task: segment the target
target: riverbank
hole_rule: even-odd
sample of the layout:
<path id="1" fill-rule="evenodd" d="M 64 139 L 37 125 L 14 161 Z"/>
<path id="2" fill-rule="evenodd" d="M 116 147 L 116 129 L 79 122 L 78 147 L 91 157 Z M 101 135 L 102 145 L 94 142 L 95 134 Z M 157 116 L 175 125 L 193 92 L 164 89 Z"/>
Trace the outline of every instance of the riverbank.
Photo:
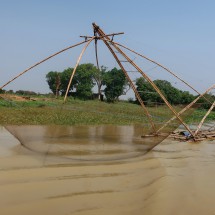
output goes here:
<path id="1" fill-rule="evenodd" d="M 106 124 L 115 125 L 149 124 L 145 112 L 141 106 L 136 104 L 123 101 L 112 103 L 101 102 L 96 100 L 92 100 L 86 101 L 70 99 L 64 104 L 62 99 L 46 98 L 33 98 L 27 99 L 23 97 L 11 97 L 6 100 L 0 99 L 0 112 L 1 110 L 0 121 L 0 125 L 108 125 Z M 173 116 L 173 113 L 164 105 L 155 105 L 153 106 L 147 106 L 147 108 L 152 117 L 154 122 L 158 127 Z M 187 123 L 200 122 L 201 118 L 206 114 L 206 110 L 200 109 L 191 109 L 181 116 Z M 213 112 L 209 115 L 208 120 L 215 120 L 215 113 Z M 180 106 L 173 107 L 179 112 L 184 107 Z M 176 127 L 180 124 L 176 119 L 175 122 L 177 123 Z"/>
<path id="2" fill-rule="evenodd" d="M 36 101 L 28 100 L 10 101 L 0 100 L 0 110 L 2 114 L 0 116 L 0 123 L 3 125 L 11 124 L 9 125 L 50 125 L 48 124 L 57 125 L 96 125 L 109 124 L 120 125 L 141 124 L 147 121 L 145 113 L 142 107 L 139 105 L 127 102 L 121 102 L 111 103 L 101 102 L 96 100 L 92 100 L 86 101 L 70 99 L 64 104 L 62 100 L 52 99 L 41 99 Z M 168 117 L 169 111 L 165 111 L 167 107 L 161 106 L 153 107 L 149 107 L 149 111 L 156 116 L 159 114 L 160 119 Z"/>

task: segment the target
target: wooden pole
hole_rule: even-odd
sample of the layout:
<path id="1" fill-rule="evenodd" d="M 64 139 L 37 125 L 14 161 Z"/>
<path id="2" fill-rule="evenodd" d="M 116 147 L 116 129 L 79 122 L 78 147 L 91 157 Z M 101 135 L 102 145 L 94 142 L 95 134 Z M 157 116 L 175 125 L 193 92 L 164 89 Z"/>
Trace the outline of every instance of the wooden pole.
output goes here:
<path id="1" fill-rule="evenodd" d="M 141 73 L 143 77 L 147 80 L 160 96 L 163 100 L 167 106 L 178 119 L 190 133 L 193 137 L 193 133 L 189 127 L 178 115 L 178 114 L 170 104 L 165 97 L 161 92 L 159 89 L 149 77 L 133 62 L 120 48 L 111 41 L 108 42 L 113 45 L 122 56 L 133 66 Z M 99 35 L 103 36 L 109 40 L 110 40 L 100 28 L 94 23 L 93 22 L 94 29 L 96 29 L 99 34 Z M 108 43 L 107 40 L 106 43 Z"/>
<path id="2" fill-rule="evenodd" d="M 94 41 L 95 37 L 92 37 L 87 43 L 84 47 L 76 63 L 75 68 L 74 68 L 69 81 L 67 88 L 66 93 L 64 97 L 64 104 L 65 102 L 66 101 L 69 90 L 70 87 L 74 76 L 77 68 L 81 59 L 83 55 L 86 50 L 86 49 L 88 46 L 92 41 L 93 39 Z"/>
<path id="3" fill-rule="evenodd" d="M 151 125 L 153 132 L 156 133 L 156 128 L 152 119 L 152 117 L 145 106 L 134 85 L 132 81 L 128 75 L 125 69 L 121 63 L 117 56 L 114 52 L 113 50 L 104 38 L 107 37 L 109 40 L 108 36 L 103 33 L 104 34 L 101 34 L 98 32 L 101 37 L 101 38 L 112 54 L 120 67 L 125 75 L 125 76 L 129 82 L 135 94 L 135 95 L 140 103 L 141 106 L 145 112 L 146 115 L 149 121 L 149 122 Z M 93 23 L 93 25 L 95 32 L 97 28 L 96 28 Z"/>
<path id="4" fill-rule="evenodd" d="M 194 104 L 202 97 L 210 91 L 215 88 L 215 85 L 213 85 L 213 86 L 207 89 L 204 93 L 199 96 L 188 105 L 177 114 L 180 115 L 190 108 Z M 159 128 L 157 132 L 159 132 L 163 129 L 171 122 L 176 119 L 176 116 L 173 117 L 168 121 L 161 127 Z"/>
<path id="5" fill-rule="evenodd" d="M 2 86 L 1 85 L 0 89 L 2 89 L 10 83 L 12 82 L 19 77 L 33 68 L 44 62 L 57 55 L 70 49 L 80 45 L 89 41 L 88 39 L 87 41 L 81 42 L 76 44 L 63 49 L 53 54 L 42 60 L 38 62 L 32 66 L 28 68 L 16 76 L 12 79 Z"/>
<path id="6" fill-rule="evenodd" d="M 112 36 L 124 34 L 124 32 L 120 32 L 118 33 L 114 33 L 105 35 L 101 37 L 97 37 L 97 39 L 101 39 L 107 36 Z M 82 36 L 82 35 L 79 37 L 83 38 L 87 38 L 88 39 L 93 37 L 91 36 Z"/>
<path id="7" fill-rule="evenodd" d="M 198 133 L 202 126 L 205 120 L 210 113 L 213 109 L 215 106 L 215 101 L 214 101 L 210 108 L 205 115 L 198 126 L 194 134 L 194 139 L 195 137 Z"/>

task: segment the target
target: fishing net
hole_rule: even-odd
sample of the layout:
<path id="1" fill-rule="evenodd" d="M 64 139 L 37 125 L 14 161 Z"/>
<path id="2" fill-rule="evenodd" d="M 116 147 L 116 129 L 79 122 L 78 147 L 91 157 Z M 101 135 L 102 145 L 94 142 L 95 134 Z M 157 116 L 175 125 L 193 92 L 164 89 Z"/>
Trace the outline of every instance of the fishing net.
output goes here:
<path id="1" fill-rule="evenodd" d="M 159 137 L 147 138 L 143 140 L 140 136 L 140 127 L 130 126 L 110 126 L 108 125 L 92 126 L 42 126 L 32 125 L 34 126 L 6 126 L 7 129 L 19 140 L 23 147 L 24 147 L 31 151 L 47 156 L 54 156 L 59 158 L 68 159 L 76 161 L 78 160 L 85 161 L 107 161 L 131 158 L 143 155 L 154 145 L 163 140 L 163 137 Z"/>
<path id="2" fill-rule="evenodd" d="M 189 120 L 192 115 L 197 116 L 196 111 L 203 103 L 199 104 L 195 103 L 187 107 L 190 102 L 177 102 L 178 96 L 176 88 L 180 89 L 182 85 L 184 90 L 193 90 L 195 94 L 198 92 L 188 84 L 166 68 L 150 59 L 114 42 L 106 37 L 102 36 L 102 32 L 98 31 L 99 37 L 97 35 L 94 45 L 89 47 L 90 53 L 95 49 L 96 51 L 96 57 L 93 62 L 99 71 L 97 47 L 97 41 L 102 42 L 104 46 L 108 47 L 108 52 L 103 52 L 102 54 L 116 63 L 113 66 L 125 76 L 128 84 L 124 88 L 124 93 L 127 99 L 130 95 L 133 99 L 129 101 L 118 101 L 114 103 L 108 103 L 104 101 L 83 100 L 75 99 L 74 94 L 74 88 L 78 89 L 80 86 L 77 79 L 73 88 L 69 88 L 75 74 L 79 75 L 78 65 L 85 50 L 94 38 L 85 39 L 86 44 L 83 49 L 74 68 L 70 69 L 68 74 L 67 89 L 62 92 L 62 95 L 57 98 L 52 94 L 40 95 L 27 94 L 20 92 L 15 94 L 8 91 L 0 95 L 0 107 L 1 111 L 0 120 L 0 124 L 6 127 L 8 131 L 16 137 L 20 142 L 22 146 L 29 150 L 42 155 L 75 160 L 97 161 L 98 160 L 106 161 L 122 159 L 134 157 L 142 155 L 152 149 L 175 130 L 181 124 L 185 130 L 191 131 L 186 123 L 191 124 Z M 54 54 L 29 68 L 5 84 L 3 87 L 10 83 L 33 68 L 62 52 L 76 46 L 74 45 Z M 21 87 L 26 83 L 34 83 L 34 77 L 28 76 L 27 81 L 22 82 Z M 112 92 L 118 87 L 117 82 L 113 81 Z M 55 88 L 58 93 L 57 85 L 62 81 L 56 78 Z M 165 92 L 165 86 L 168 86 L 169 92 Z M 100 65 L 105 65 L 104 61 L 100 60 Z M 119 74 L 116 73 L 114 79 L 116 81 Z M 137 83 L 139 79 L 145 87 Z M 39 82 L 37 81 L 38 93 L 40 88 Z M 93 59 L 86 58 L 85 61 Z M 84 42 L 77 44 L 79 45 L 84 44 Z"/>
<path id="3" fill-rule="evenodd" d="M 72 100 L 64 104 L 57 104 L 50 99 L 48 104 L 46 104 L 47 101 L 36 103 L 33 101 L 9 101 L 1 100 L 1 112 L 5 112 L 0 116 L 1 124 L 5 126 L 7 130 L 17 138 L 23 147 L 32 152 L 37 153 L 46 157 L 55 157 L 63 159 L 86 161 L 105 161 L 116 160 L 141 156 L 158 144 L 169 134 L 162 136 L 142 137 L 142 135 L 151 133 L 151 128 L 141 107 L 137 104 L 129 104 L 121 102 L 113 104 L 109 104 L 105 102 L 79 101 Z M 157 119 L 157 127 L 163 119 L 163 118 Z M 154 114 L 161 112 L 157 106 L 157 110 Z M 94 105 L 93 109 L 88 108 Z M 156 107 L 151 107 L 152 109 L 156 109 Z"/>

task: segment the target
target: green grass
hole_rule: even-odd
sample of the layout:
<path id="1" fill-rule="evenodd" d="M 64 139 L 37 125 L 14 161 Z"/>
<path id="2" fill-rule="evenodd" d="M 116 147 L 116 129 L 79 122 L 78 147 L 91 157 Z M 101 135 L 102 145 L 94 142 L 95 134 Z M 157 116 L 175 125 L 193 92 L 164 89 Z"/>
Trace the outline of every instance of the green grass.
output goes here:
<path id="1" fill-rule="evenodd" d="M 140 105 L 138 105 L 126 102 L 117 102 L 113 104 L 109 104 L 105 102 L 96 101 L 94 100 L 86 101 L 70 99 L 64 105 L 62 98 L 60 99 L 53 99 L 33 101 L 18 101 L 20 102 L 0 100 L 0 124 L 3 125 L 49 125 L 53 124 L 62 125 L 93 125 L 110 124 L 119 125 L 142 124 L 146 124 L 148 121 L 143 110 Z M 147 107 L 155 122 L 155 123 L 161 123 L 174 116 L 166 106 L 159 106 L 157 107 Z M 195 110 L 192 115 L 186 118 L 187 122 L 191 122 L 195 121 L 199 122 L 206 112 L 206 110 Z M 210 120 L 215 120 L 215 114 L 213 111 L 208 118 Z M 174 107 L 179 111 L 180 107 Z"/>
<path id="2" fill-rule="evenodd" d="M 143 123 L 145 119 L 145 115 L 141 109 L 140 106 L 127 103 L 122 103 L 108 104 L 104 102 L 94 101 L 89 101 L 71 100 L 64 104 L 61 100 L 39 101 L 12 102 L 4 101 L 0 100 L 0 124 L 4 125 L 8 124 L 23 125 L 21 124 L 42 125 L 50 124 L 69 125 L 79 125 L 83 124 L 87 125 L 110 124 L 126 125 L 130 124 Z"/>
<path id="3" fill-rule="evenodd" d="M 198 109 L 194 110 L 192 114 L 188 117 L 187 117 L 185 121 L 188 123 L 193 123 L 200 122 L 207 112 L 207 110 L 205 109 Z M 215 121 L 215 111 L 212 111 L 208 116 L 206 119 L 206 122 L 213 121 Z"/>

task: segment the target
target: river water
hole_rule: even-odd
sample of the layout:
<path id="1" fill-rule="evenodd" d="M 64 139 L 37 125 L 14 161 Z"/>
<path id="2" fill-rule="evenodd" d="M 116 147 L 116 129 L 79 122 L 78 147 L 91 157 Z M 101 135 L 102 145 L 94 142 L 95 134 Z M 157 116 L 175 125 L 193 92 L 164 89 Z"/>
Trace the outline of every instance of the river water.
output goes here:
<path id="1" fill-rule="evenodd" d="M 121 143 L 120 150 L 118 145 L 111 144 L 116 150 L 109 150 L 104 156 L 113 158 L 104 160 L 98 159 L 92 160 L 92 151 L 89 158 L 89 153 L 74 154 L 74 147 L 66 157 L 64 153 L 60 147 L 60 154 L 56 154 L 56 144 L 47 150 L 47 146 L 40 151 L 34 146 L 42 143 L 35 137 L 35 133 L 28 135 L 30 131 L 26 128 L 26 137 L 37 142 L 37 144 L 32 144 L 34 151 L 22 146 L 19 141 L 15 138 L 4 128 L 0 126 L 0 214 L 5 215 L 36 215 L 40 214 L 61 215 L 68 215 L 72 214 L 79 215 L 140 215 L 144 214 L 151 215 L 180 215 L 200 215 L 204 214 L 209 215 L 215 214 L 215 145 L 215 141 L 207 141 L 199 143 L 191 143 L 179 142 L 167 139 L 157 146 L 150 152 L 140 154 L 142 148 L 138 146 L 136 152 L 134 146 L 128 144 L 126 137 L 131 138 L 128 127 L 126 134 L 124 129 L 119 129 L 124 135 L 120 134 L 126 144 L 124 149 L 122 139 L 116 139 Z M 106 151 L 106 145 L 97 149 L 94 148 L 94 156 L 99 151 Z M 79 139 L 80 146 L 83 152 L 84 146 Z M 115 139 L 108 138 L 108 141 L 115 141 Z M 92 136 L 90 142 L 95 143 Z M 64 144 L 64 149 L 68 149 L 66 144 Z M 115 134 L 118 130 L 114 128 Z M 112 157 L 111 151 L 115 155 Z M 95 158 L 100 158 L 101 154 Z M 83 159 L 86 155 L 88 159 Z M 44 131 L 40 133 L 44 135 Z M 117 155 L 120 159 L 116 159 Z"/>

